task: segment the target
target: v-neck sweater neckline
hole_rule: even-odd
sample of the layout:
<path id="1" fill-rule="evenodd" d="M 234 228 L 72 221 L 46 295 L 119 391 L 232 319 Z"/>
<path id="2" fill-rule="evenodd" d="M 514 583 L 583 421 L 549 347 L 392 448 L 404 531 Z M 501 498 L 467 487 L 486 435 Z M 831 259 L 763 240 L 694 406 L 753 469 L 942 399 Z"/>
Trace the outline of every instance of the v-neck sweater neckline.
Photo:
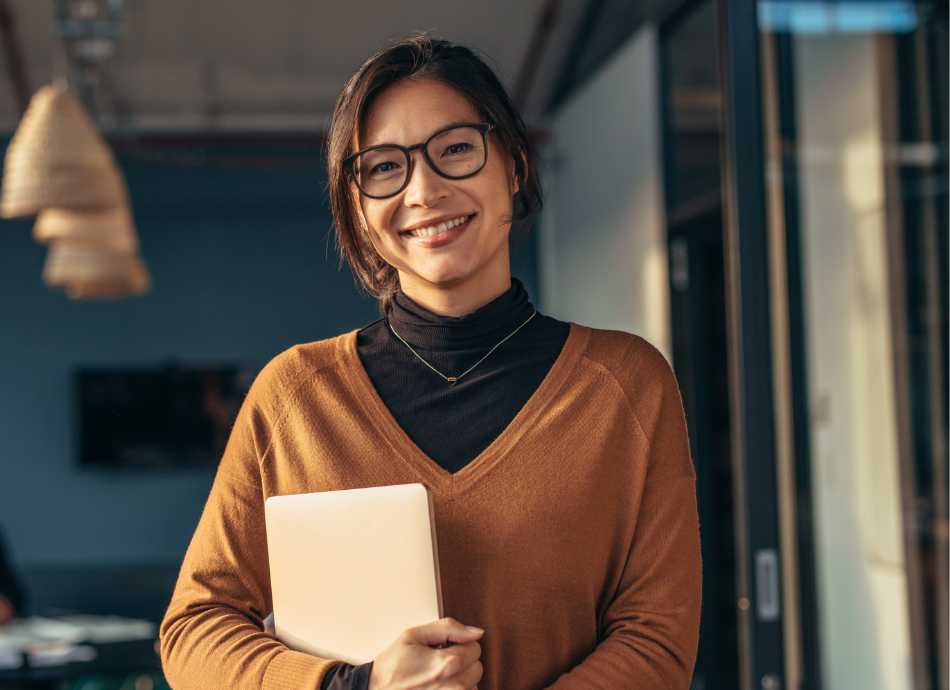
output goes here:
<path id="1" fill-rule="evenodd" d="M 528 400 L 502 432 L 477 456 L 457 472 L 451 473 L 418 447 L 396 420 L 379 395 L 357 353 L 356 340 L 358 329 L 351 330 L 337 340 L 347 380 L 368 412 L 370 418 L 376 422 L 376 430 L 394 450 L 396 456 L 418 474 L 420 478 L 433 488 L 445 494 L 460 492 L 490 472 L 532 426 L 538 415 L 542 413 L 573 371 L 587 344 L 591 331 L 589 327 L 571 322 L 569 334 L 560 353 L 541 383 Z"/>

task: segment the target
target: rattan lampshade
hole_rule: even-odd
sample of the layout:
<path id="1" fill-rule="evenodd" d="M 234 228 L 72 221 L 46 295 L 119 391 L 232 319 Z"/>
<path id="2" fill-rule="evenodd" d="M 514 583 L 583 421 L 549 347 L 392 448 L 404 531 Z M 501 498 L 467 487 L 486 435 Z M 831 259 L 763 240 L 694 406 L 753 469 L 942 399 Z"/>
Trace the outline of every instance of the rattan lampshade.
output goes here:
<path id="1" fill-rule="evenodd" d="M 42 208 L 51 206 L 63 208 L 106 208 L 123 205 L 123 190 L 121 177 L 110 151 L 80 103 L 61 81 L 41 88 L 33 97 L 6 151 L 0 201 L 0 216 L 7 218 L 34 215 Z"/>
<path id="2" fill-rule="evenodd" d="M 122 276 L 89 280 L 83 280 L 70 283 L 65 286 L 65 291 L 68 296 L 74 299 L 85 299 L 118 298 L 144 294 L 149 289 L 150 281 L 147 270 L 138 256 L 132 256 L 128 273 Z"/>
<path id="3" fill-rule="evenodd" d="M 51 243 L 43 271 L 43 279 L 46 284 L 55 287 L 64 287 L 69 296 L 75 298 L 118 297 L 144 293 L 148 290 L 150 281 L 148 273 L 139 256 L 133 252 L 120 252 L 72 240 L 58 240 Z"/>
<path id="4" fill-rule="evenodd" d="M 135 253 L 139 247 L 131 215 L 126 205 L 113 208 L 101 210 L 50 208 L 41 210 L 33 229 L 34 239 L 41 243 L 57 242 L 65 239 L 73 244 L 93 246 L 121 253 Z"/>

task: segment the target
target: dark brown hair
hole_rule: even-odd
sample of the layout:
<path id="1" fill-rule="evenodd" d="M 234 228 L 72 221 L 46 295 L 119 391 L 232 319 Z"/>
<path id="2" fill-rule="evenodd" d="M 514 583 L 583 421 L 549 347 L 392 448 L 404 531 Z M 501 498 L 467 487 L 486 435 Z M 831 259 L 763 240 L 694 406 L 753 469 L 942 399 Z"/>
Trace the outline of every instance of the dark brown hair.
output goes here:
<path id="1" fill-rule="evenodd" d="M 354 138 L 375 96 L 388 86 L 404 78 L 434 79 L 453 87 L 469 100 L 478 113 L 495 127 L 493 133 L 504 150 L 512 157 L 519 189 L 513 200 L 513 219 L 522 219 L 541 209 L 542 197 L 533 151 L 524 123 L 494 72 L 470 49 L 421 34 L 415 34 L 397 42 L 371 56 L 348 81 L 338 98 L 330 120 L 326 141 L 328 188 L 341 266 L 346 260 L 360 287 L 379 300 L 380 312 L 385 315 L 399 286 L 397 271 L 378 254 L 360 226 L 351 186 L 352 182 L 341 162 L 352 152 Z"/>

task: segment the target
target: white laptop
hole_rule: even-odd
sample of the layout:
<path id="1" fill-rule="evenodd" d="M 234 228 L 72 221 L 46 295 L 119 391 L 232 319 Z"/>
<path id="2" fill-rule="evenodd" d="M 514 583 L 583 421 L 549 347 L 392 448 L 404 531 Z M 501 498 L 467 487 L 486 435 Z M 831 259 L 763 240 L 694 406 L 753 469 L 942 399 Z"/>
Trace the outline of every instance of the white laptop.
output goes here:
<path id="1" fill-rule="evenodd" d="M 433 503 L 428 488 L 420 483 L 269 497 L 265 502 L 265 511 L 275 635 L 293 649 L 354 664 L 369 663 L 406 628 L 435 621 L 443 615 Z"/>

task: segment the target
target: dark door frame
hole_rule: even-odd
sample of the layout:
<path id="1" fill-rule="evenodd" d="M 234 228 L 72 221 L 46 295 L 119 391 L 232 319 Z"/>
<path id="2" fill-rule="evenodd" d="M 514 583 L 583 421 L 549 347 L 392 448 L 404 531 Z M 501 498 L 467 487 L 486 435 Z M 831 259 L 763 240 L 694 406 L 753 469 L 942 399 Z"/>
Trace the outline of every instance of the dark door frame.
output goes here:
<path id="1" fill-rule="evenodd" d="M 737 584 L 741 687 L 745 690 L 784 690 L 786 679 L 782 595 L 783 589 L 779 523 L 774 383 L 768 235 L 766 209 L 762 102 L 757 2 L 753 0 L 718 0 L 720 36 L 720 70 L 723 99 L 722 155 L 726 237 L 725 241 L 731 399 L 736 509 Z"/>

